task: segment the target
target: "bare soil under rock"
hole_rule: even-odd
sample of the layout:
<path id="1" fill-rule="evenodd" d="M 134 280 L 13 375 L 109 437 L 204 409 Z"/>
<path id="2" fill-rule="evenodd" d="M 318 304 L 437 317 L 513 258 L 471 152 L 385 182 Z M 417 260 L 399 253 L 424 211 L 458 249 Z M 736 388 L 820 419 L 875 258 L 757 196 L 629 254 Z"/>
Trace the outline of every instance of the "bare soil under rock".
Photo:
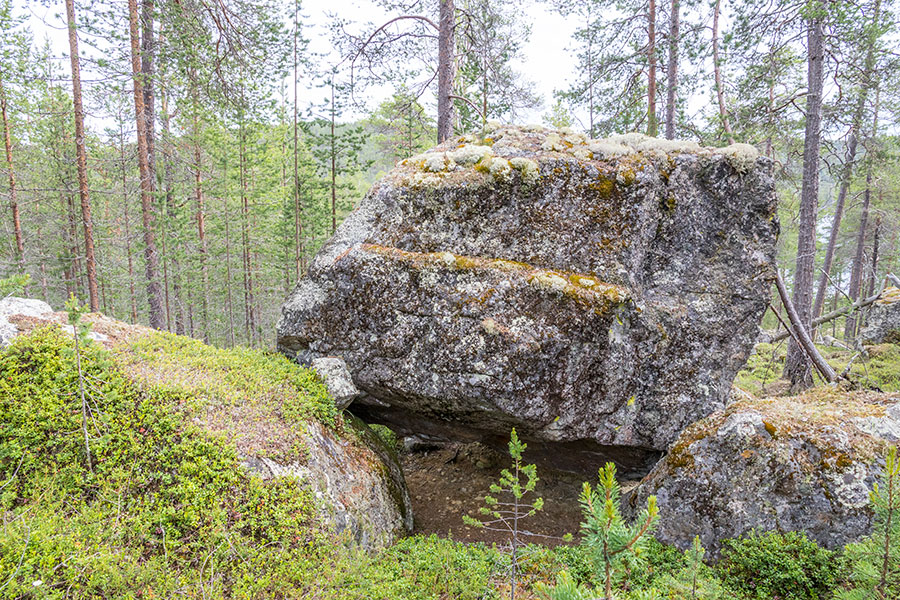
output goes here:
<path id="1" fill-rule="evenodd" d="M 470 527 L 463 523 L 462 516 L 466 514 L 476 517 L 491 484 L 498 480 L 501 469 L 509 467 L 510 459 L 479 443 L 466 444 L 452 444 L 425 451 L 408 452 L 401 454 L 401 461 L 410 495 L 414 514 L 414 533 L 435 534 L 466 542 L 505 543 L 510 538 L 507 534 Z M 536 493 L 544 499 L 544 508 L 539 514 L 522 522 L 522 528 L 536 535 L 528 537 L 528 541 L 553 546 L 563 543 L 560 537 L 571 532 L 577 539 L 582 518 L 579 500 L 583 481 L 588 478 L 593 485 L 596 476 L 587 477 L 564 472 L 539 470 Z M 632 487 L 623 481 L 623 488 Z"/>

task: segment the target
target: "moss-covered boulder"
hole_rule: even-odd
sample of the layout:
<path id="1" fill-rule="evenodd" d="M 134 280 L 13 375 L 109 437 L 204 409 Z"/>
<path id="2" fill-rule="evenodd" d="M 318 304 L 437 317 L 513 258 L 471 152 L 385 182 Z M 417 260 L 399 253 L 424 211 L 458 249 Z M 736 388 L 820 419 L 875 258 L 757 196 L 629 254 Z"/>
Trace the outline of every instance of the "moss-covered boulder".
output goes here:
<path id="1" fill-rule="evenodd" d="M 410 502 L 397 458 L 364 423 L 340 412 L 318 375 L 278 354 L 244 348 L 218 349 L 189 338 L 133 326 L 96 314 L 85 316 L 99 342 L 91 342 L 83 349 L 89 445 L 93 455 L 93 473 L 87 471 L 81 424 L 82 405 L 77 393 L 77 366 L 72 356 L 72 333 L 65 313 L 9 316 L 17 336 L 7 351 L 0 351 L 0 369 L 6 378 L 0 385 L 0 481 L 14 474 L 24 483 L 63 470 L 74 486 L 104 488 L 125 485 L 126 502 L 157 505 L 161 521 L 191 522 L 187 535 L 197 535 L 196 527 L 228 528 L 235 519 L 249 519 L 265 530 L 264 514 L 252 516 L 235 496 L 241 486 L 257 487 L 267 501 L 251 511 L 287 511 L 303 521 L 304 531 L 330 536 L 367 549 L 384 548 L 413 529 Z M 281 493 L 295 493 L 303 509 L 281 501 Z M 277 532 L 260 532 L 270 540 L 278 537 Z M 129 468 L 138 479 L 127 484 Z M 171 498 L 162 489 L 181 490 Z"/>
<path id="2" fill-rule="evenodd" d="M 891 343 L 900 345 L 900 290 L 896 287 L 887 287 L 882 293 L 880 298 L 873 304 L 866 318 L 866 326 L 860 331 L 859 336 L 860 341 L 865 344 L 874 344 Z"/>
<path id="3" fill-rule="evenodd" d="M 640 507 L 648 496 L 656 494 L 661 516 L 657 535 L 660 540 L 686 549 L 697 534 L 706 547 L 717 553 L 722 539 L 738 537 L 751 530 L 805 531 L 813 541 L 834 550 L 867 534 L 873 524 L 868 494 L 883 467 L 882 457 L 888 445 L 900 442 L 900 395 L 869 392 L 844 393 L 834 390 L 818 389 L 796 397 L 740 400 L 687 428 L 633 494 L 631 505 Z"/>
<path id="4" fill-rule="evenodd" d="M 355 407 L 405 429 L 467 439 L 506 439 L 512 426 L 564 468 L 583 458 L 591 467 L 611 456 L 627 471 L 640 471 L 690 423 L 725 405 L 734 375 L 746 360 L 767 302 L 778 227 L 772 165 L 748 145 L 717 149 L 632 135 L 594 141 L 566 131 L 497 126 L 481 138 L 460 137 L 403 162 L 377 183 L 316 257 L 308 273 L 285 302 L 278 328 L 278 348 L 303 362 L 331 354 L 344 358 L 358 388 L 366 394 Z"/>

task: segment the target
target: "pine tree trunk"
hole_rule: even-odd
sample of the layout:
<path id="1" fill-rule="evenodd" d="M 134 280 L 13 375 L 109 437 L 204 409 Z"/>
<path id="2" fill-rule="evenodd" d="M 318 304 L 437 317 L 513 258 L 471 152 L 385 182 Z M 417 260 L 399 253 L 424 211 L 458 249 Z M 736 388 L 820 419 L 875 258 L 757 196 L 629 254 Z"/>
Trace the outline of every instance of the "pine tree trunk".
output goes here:
<path id="1" fill-rule="evenodd" d="M 675 136 L 676 96 L 678 63 L 680 6 L 679 0 L 671 0 L 671 7 L 669 41 L 669 52 L 667 70 L 667 94 L 666 117 L 666 138 L 672 140 Z"/>
<path id="2" fill-rule="evenodd" d="M 716 0 L 714 7 L 712 31 L 712 44 L 713 56 L 714 78 L 719 111 L 719 115 L 721 123 L 729 144 L 733 144 L 734 140 L 730 122 L 726 110 L 720 60 L 718 40 L 719 28 L 719 20 L 721 9 L 721 0 Z"/>
<path id="3" fill-rule="evenodd" d="M 127 171 L 125 151 L 124 132 L 120 130 L 120 153 L 122 184 L 122 195 L 126 251 L 130 299 L 130 321 L 133 325 L 137 323 L 137 304 L 131 240 L 131 235 L 128 202 L 127 175 Z"/>
<path id="4" fill-rule="evenodd" d="M 818 17 L 812 17 L 808 23 L 808 87 L 806 114 L 806 125 L 798 234 L 798 248 L 796 261 L 792 301 L 801 325 L 807 330 L 811 331 L 814 264 L 816 244 L 815 230 L 818 207 L 819 173 L 819 159 L 821 140 L 821 122 L 824 56 L 823 24 Z M 812 373 L 810 361 L 800 346 L 792 339 L 789 343 L 784 372 L 784 376 L 790 380 L 794 392 L 812 386 Z"/>
<path id="5" fill-rule="evenodd" d="M 303 254 L 303 222 L 300 198 L 299 161 L 298 108 L 298 70 L 299 66 L 298 45 L 299 26 L 298 22 L 299 2 L 295 0 L 294 11 L 294 21 L 293 88 L 294 93 L 293 110 L 293 191 L 294 229 L 295 281 L 299 280 L 302 270 Z"/>
<path id="6" fill-rule="evenodd" d="M 16 260 L 20 274 L 25 274 L 25 261 L 23 235 L 22 231 L 20 213 L 17 198 L 17 190 L 13 159 L 10 125 L 8 118 L 7 99 L 3 82 L 3 74 L 0 70 L 0 115 L 2 122 L 5 152 L 8 171 L 9 199 L 16 250 Z"/>
<path id="7" fill-rule="evenodd" d="M 871 260 L 871 265 L 867 276 L 866 291 L 866 297 L 871 297 L 874 293 L 876 283 L 878 278 L 879 242 L 880 242 L 881 222 L 881 217 L 879 214 L 876 218 L 873 237 L 873 246 Z M 867 307 L 862 313 L 861 320 L 861 328 L 867 324 L 870 312 L 870 308 Z M 882 194 L 879 188 L 879 204 L 880 204 Z"/>
<path id="8" fill-rule="evenodd" d="M 208 261 L 208 249 L 205 231 L 205 216 L 202 169 L 202 157 L 199 136 L 199 120 L 195 114 L 193 121 L 194 137 L 193 149 L 194 153 L 193 173 L 194 177 L 194 191 L 196 207 L 196 219 L 199 248 L 199 256 L 201 275 L 201 313 L 204 342 L 209 343 L 210 338 L 209 329 L 209 284 Z"/>
<path id="9" fill-rule="evenodd" d="M 75 127 L 76 162 L 85 248 L 85 260 L 90 310 L 96 313 L 99 309 L 99 301 L 95 257 L 94 236 L 90 200 L 88 187 L 83 107 L 77 35 L 74 6 L 74 0 L 66 0 L 66 6 L 73 89 L 73 100 Z"/>
<path id="10" fill-rule="evenodd" d="M 255 325 L 254 312 L 254 300 L 252 266 L 250 244 L 249 202 L 247 184 L 246 156 L 245 147 L 245 133 L 242 114 L 239 135 L 239 174 L 241 194 L 241 229 L 244 297 L 245 329 L 247 343 L 252 346 L 254 342 Z"/>
<path id="11" fill-rule="evenodd" d="M 172 154 L 173 140 L 170 125 L 171 116 L 168 110 L 168 96 L 161 92 L 163 133 L 163 155 L 166 214 L 168 222 L 167 230 L 171 231 L 173 227 L 177 227 L 178 220 L 177 209 L 174 194 L 174 161 Z M 175 333 L 181 335 L 185 334 L 185 325 L 184 306 L 180 281 L 180 271 L 178 238 L 177 231 L 175 236 L 169 235 L 171 242 L 167 251 L 172 267 L 172 286 L 174 309 L 174 317 Z"/>
<path id="12" fill-rule="evenodd" d="M 438 115 L 437 142 L 442 143 L 453 135 L 453 106 L 451 98 L 454 80 L 455 39 L 455 7 L 454 0 L 439 0 L 440 4 L 439 15 L 438 56 Z"/>
<path id="13" fill-rule="evenodd" d="M 336 116 L 334 90 L 334 83 L 332 79 L 331 92 L 331 109 L 330 132 L 330 139 L 331 151 L 330 155 L 331 161 L 331 234 L 334 235 L 336 228 L 336 157 L 337 150 L 336 147 L 335 126 Z"/>
<path id="14" fill-rule="evenodd" d="M 137 130 L 138 162 L 141 184 L 141 200 L 143 233 L 150 326 L 156 329 L 163 329 L 163 299 L 161 287 L 159 283 L 159 260 L 155 238 L 154 225 L 155 218 L 154 209 L 155 183 L 151 168 L 151 152 L 148 139 L 150 126 L 144 104 L 143 76 L 141 64 L 141 53 L 138 30 L 137 0 L 128 0 L 132 66 L 134 82 L 134 96 Z"/>
<path id="15" fill-rule="evenodd" d="M 656 84 L 656 35 L 655 31 L 656 27 L 656 0 L 649 0 L 648 13 L 648 43 L 647 47 L 648 63 L 648 116 L 647 135 L 653 137 L 657 135 Z"/>
<path id="16" fill-rule="evenodd" d="M 820 316 L 824 304 L 826 289 L 833 262 L 838 237 L 846 199 L 851 183 L 858 142 L 858 134 L 863 124 L 864 113 L 869 91 L 872 85 L 872 78 L 875 62 L 875 44 L 877 37 L 877 32 L 869 35 L 869 41 L 863 75 L 863 81 L 852 118 L 851 129 L 841 176 L 841 181 L 830 233 L 816 295 L 813 310 L 813 318 Z M 880 19 L 881 0 L 876 0 L 874 10 L 872 31 L 874 32 Z"/>

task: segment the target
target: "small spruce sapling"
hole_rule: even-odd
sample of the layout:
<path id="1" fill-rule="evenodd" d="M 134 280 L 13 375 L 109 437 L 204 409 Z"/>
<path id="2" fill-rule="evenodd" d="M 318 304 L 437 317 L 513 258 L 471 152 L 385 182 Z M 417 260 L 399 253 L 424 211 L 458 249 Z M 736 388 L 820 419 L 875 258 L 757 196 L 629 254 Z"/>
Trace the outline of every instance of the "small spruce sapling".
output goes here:
<path id="1" fill-rule="evenodd" d="M 870 502 L 875 514 L 875 522 L 872 534 L 860 542 L 847 546 L 845 552 L 852 569 L 850 580 L 853 588 L 841 591 L 836 595 L 843 600 L 869 599 L 882 600 L 897 598 L 900 593 L 900 513 L 900 461 L 898 457 L 897 448 L 892 446 L 887 453 L 881 481 L 875 484 L 870 496 Z"/>
<path id="2" fill-rule="evenodd" d="M 78 375 L 79 391 L 81 403 L 82 419 L 82 430 L 84 438 L 87 471 L 93 472 L 88 429 L 88 413 L 89 409 L 86 396 L 84 376 L 81 363 L 81 347 L 88 343 L 89 324 L 81 320 L 82 316 L 89 310 L 87 306 L 80 306 L 73 294 L 65 304 L 69 322 L 73 328 L 74 350 Z"/>
<path id="3" fill-rule="evenodd" d="M 469 526 L 492 531 L 508 533 L 510 537 L 511 564 L 510 569 L 510 599 L 515 600 L 520 550 L 524 544 L 521 538 L 529 533 L 521 529 L 521 521 L 534 515 L 543 508 L 543 499 L 534 495 L 535 486 L 538 481 L 536 466 L 532 464 L 523 464 L 522 456 L 528 445 L 519 440 L 516 431 L 512 429 L 508 449 L 513 461 L 511 469 L 503 469 L 498 483 L 491 484 L 490 491 L 493 495 L 484 495 L 484 505 L 478 510 L 484 519 L 479 520 L 466 515 L 462 519 Z M 506 501 L 501 501 L 497 496 L 502 496 Z"/>
<path id="4" fill-rule="evenodd" d="M 604 582 L 604 600 L 613 600 L 612 589 L 613 574 L 622 564 L 627 555 L 634 557 L 639 556 L 648 535 L 654 529 L 658 520 L 658 510 L 655 496 L 649 496 L 646 507 L 632 524 L 627 524 L 620 511 L 620 490 L 616 477 L 616 467 L 611 461 L 599 470 L 599 484 L 596 490 L 586 481 L 583 485 L 583 489 L 580 500 L 586 521 L 582 523 L 583 542 L 591 551 L 596 566 L 603 568 L 601 575 Z"/>

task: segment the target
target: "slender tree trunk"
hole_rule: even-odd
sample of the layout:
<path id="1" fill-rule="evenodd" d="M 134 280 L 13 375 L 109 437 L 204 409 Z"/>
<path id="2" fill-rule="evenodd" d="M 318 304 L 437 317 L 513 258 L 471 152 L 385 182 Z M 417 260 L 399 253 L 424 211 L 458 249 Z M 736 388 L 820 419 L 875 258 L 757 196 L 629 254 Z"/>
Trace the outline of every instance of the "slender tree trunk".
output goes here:
<path id="1" fill-rule="evenodd" d="M 440 0 L 439 19 L 438 52 L 438 116 L 437 139 L 438 143 L 442 143 L 453 135 L 453 106 L 451 97 L 454 79 L 455 35 L 455 7 L 454 0 Z"/>
<path id="2" fill-rule="evenodd" d="M 669 52 L 667 70 L 667 94 L 666 117 L 666 139 L 674 139 L 675 133 L 676 97 L 679 42 L 679 35 L 680 5 L 679 0 L 671 0 L 671 7 L 669 41 Z"/>
<path id="3" fill-rule="evenodd" d="M 170 125 L 171 116 L 168 110 L 168 97 L 162 89 L 161 94 L 163 133 L 163 155 L 166 213 L 168 222 L 167 231 L 177 226 L 178 220 L 177 209 L 174 194 L 174 160 L 172 154 L 173 140 Z M 172 269 L 172 287 L 174 307 L 174 317 L 175 333 L 181 335 L 185 334 L 185 326 L 184 305 L 180 277 L 179 249 L 177 230 L 176 234 L 171 236 L 171 244 L 167 254 L 170 258 Z"/>
<path id="4" fill-rule="evenodd" d="M 3 82 L 3 74 L 0 70 L 0 115 L 2 122 L 5 151 L 8 173 L 9 195 L 9 204 L 12 215 L 12 219 L 16 250 L 16 260 L 20 274 L 25 274 L 25 261 L 23 237 L 20 214 L 17 198 L 17 190 L 13 159 L 11 134 L 7 108 L 7 99 Z"/>
<path id="5" fill-rule="evenodd" d="M 156 192 L 156 146 L 155 129 L 156 125 L 155 100 L 155 53 L 156 47 L 154 35 L 154 24 L 155 0 L 142 0 L 142 11 L 141 20 L 142 26 L 140 55 L 141 59 L 142 87 L 146 128 L 146 138 L 149 174 L 154 184 L 154 192 Z"/>
<path id="6" fill-rule="evenodd" d="M 131 234 L 128 201 L 127 176 L 127 170 L 125 152 L 124 131 L 120 130 L 120 151 L 122 186 L 122 195 L 126 251 L 130 299 L 130 322 L 133 324 L 137 323 L 137 304 L 131 240 Z"/>
<path id="7" fill-rule="evenodd" d="M 230 347 L 235 346 L 235 329 L 233 309 L 232 281 L 231 262 L 231 250 L 230 227 L 229 228 L 230 217 L 228 207 L 228 200 L 229 196 L 228 187 L 227 154 L 225 154 L 223 169 L 223 179 L 225 183 L 225 192 L 223 200 L 223 206 L 225 229 L 225 243 L 226 289 L 226 301 L 228 321 L 228 338 Z"/>
<path id="8" fill-rule="evenodd" d="M 203 323 L 203 339 L 208 344 L 210 339 L 209 330 L 209 284 L 208 261 L 208 249 L 205 231 L 205 216 L 202 169 L 202 158 L 200 142 L 200 130 L 198 117 L 195 113 L 193 120 L 194 136 L 193 150 L 194 156 L 194 189 L 196 212 L 196 220 L 199 248 L 199 256 L 201 275 L 201 316 Z M 193 109 L 197 111 L 197 105 Z"/>
<path id="9" fill-rule="evenodd" d="M 878 273 L 879 247 L 881 227 L 881 217 L 879 214 L 876 218 L 873 237 L 873 246 L 871 260 L 871 265 L 867 276 L 866 291 L 866 297 L 871 297 L 874 293 L 875 286 L 878 279 Z M 868 307 L 863 311 L 860 320 L 862 328 L 867 324 L 870 311 Z M 879 200 L 881 200 L 881 191 L 879 188 Z"/>
<path id="10" fill-rule="evenodd" d="M 657 67 L 656 60 L 656 0 L 649 0 L 648 13 L 648 44 L 647 48 L 648 58 L 648 118 L 647 135 L 654 137 L 657 135 L 656 84 L 656 71 Z"/>
<path id="11" fill-rule="evenodd" d="M 151 155 L 148 140 L 149 125 L 144 104 L 143 76 L 141 65 L 141 51 L 139 42 L 137 0 L 129 0 L 129 17 L 132 65 L 134 82 L 134 95 L 137 130 L 138 161 L 141 183 L 141 197 L 142 219 L 148 300 L 150 316 L 150 326 L 156 329 L 163 329 L 163 298 L 159 280 L 159 262 L 154 229 L 155 216 L 154 211 L 155 181 L 150 167 Z"/>
<path id="12" fill-rule="evenodd" d="M 239 174 L 241 193 L 241 229 L 245 320 L 245 331 L 248 344 L 253 345 L 255 337 L 256 325 L 254 315 L 254 300 L 252 266 L 250 243 L 249 202 L 247 184 L 246 153 L 245 148 L 245 130 L 243 120 L 243 115 L 241 115 L 239 149 Z"/>
<path id="13" fill-rule="evenodd" d="M 72 74 L 75 129 L 76 162 L 85 246 L 85 259 L 90 309 L 93 313 L 99 310 L 99 302 L 92 219 L 87 177 L 87 168 L 85 142 L 84 119 L 80 71 L 80 58 L 78 54 L 78 45 L 74 5 L 74 0 L 66 0 L 66 5 L 71 66 Z"/>
<path id="14" fill-rule="evenodd" d="M 331 92 L 331 121 L 330 119 L 331 168 L 331 234 L 334 235 L 336 228 L 336 156 L 337 152 L 336 143 L 336 134 L 335 127 L 336 115 L 334 89 L 334 83 L 332 79 Z"/>
<path id="15" fill-rule="evenodd" d="M 294 10 L 293 89 L 294 94 L 293 111 L 293 190 L 294 212 L 294 242 L 295 264 L 295 281 L 299 280 L 302 270 L 303 254 L 303 222 L 300 197 L 299 162 L 298 107 L 298 70 L 299 66 L 298 45 L 299 26 L 298 21 L 299 3 L 295 2 Z"/>
<path id="16" fill-rule="evenodd" d="M 817 317 L 821 312 L 824 305 L 826 289 L 833 262 L 838 237 L 846 199 L 851 182 L 858 141 L 858 133 L 863 124 L 864 112 L 872 82 L 872 78 L 875 62 L 875 44 L 877 37 L 876 29 L 880 19 L 881 0 L 876 0 L 874 9 L 872 33 L 869 37 L 862 84 L 855 108 L 843 168 L 841 174 L 841 181 L 830 233 L 813 309 L 813 317 Z"/>
<path id="17" fill-rule="evenodd" d="M 807 331 L 811 331 L 812 313 L 814 264 L 816 245 L 815 230 L 818 207 L 819 173 L 819 159 L 821 139 L 821 120 L 824 56 L 823 26 L 819 17 L 812 17 L 808 23 L 808 87 L 802 187 L 801 191 L 798 236 L 798 248 L 794 278 L 793 303 L 800 323 Z M 784 373 L 785 377 L 790 379 L 793 390 L 798 391 L 811 386 L 813 382 L 810 361 L 798 344 L 793 339 L 789 343 Z"/>
<path id="18" fill-rule="evenodd" d="M 721 123 L 729 144 L 733 144 L 734 140 L 729 118 L 726 109 L 724 94 L 724 89 L 721 70 L 721 61 L 719 53 L 718 34 L 719 36 L 719 20 L 721 9 L 721 0 L 716 0 L 714 7 L 712 33 L 712 44 L 713 56 L 714 78 L 720 118 Z"/>
<path id="19" fill-rule="evenodd" d="M 859 297 L 862 287 L 863 266 L 865 258 L 865 241 L 868 222 L 873 176 L 872 146 L 877 136 L 878 122 L 878 115 L 880 104 L 880 90 L 876 90 L 876 98 L 871 133 L 869 139 L 869 145 L 866 149 L 866 181 L 864 193 L 864 199 L 862 207 L 859 228 L 857 235 L 855 256 L 852 265 L 848 296 L 854 301 Z M 846 341 L 855 339 L 858 324 L 855 313 L 846 318 L 844 336 Z"/>

